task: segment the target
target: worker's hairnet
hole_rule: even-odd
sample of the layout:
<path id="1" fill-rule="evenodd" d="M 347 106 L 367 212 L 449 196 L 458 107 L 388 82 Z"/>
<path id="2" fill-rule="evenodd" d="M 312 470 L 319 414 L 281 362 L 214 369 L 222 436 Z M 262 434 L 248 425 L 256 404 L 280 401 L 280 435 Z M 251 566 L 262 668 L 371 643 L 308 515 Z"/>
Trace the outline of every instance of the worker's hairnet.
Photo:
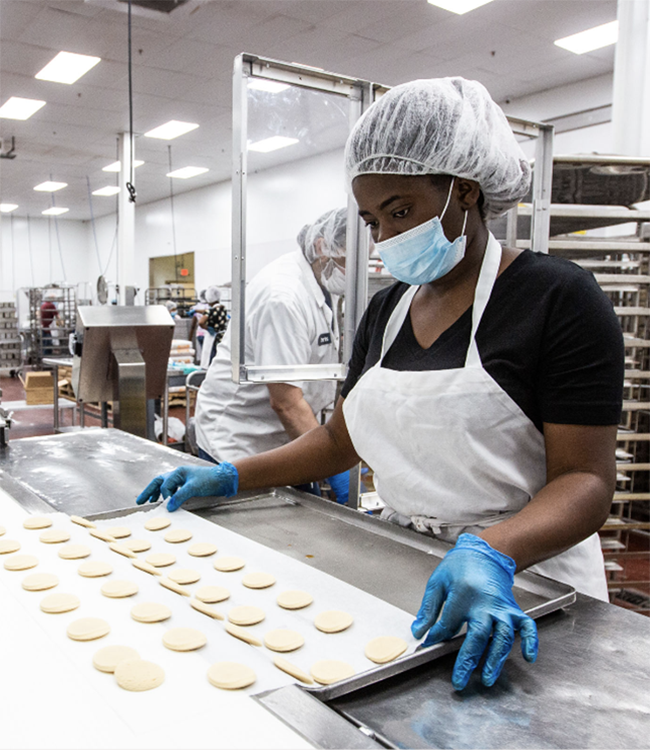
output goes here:
<path id="1" fill-rule="evenodd" d="M 207 303 L 211 305 L 215 303 L 220 301 L 221 293 L 217 286 L 214 285 L 207 288 L 205 292 L 205 299 Z"/>
<path id="2" fill-rule="evenodd" d="M 345 163 L 349 184 L 356 176 L 370 173 L 408 175 L 447 174 L 478 181 L 484 197 L 485 218 L 494 218 L 518 203 L 527 192 L 530 182 L 530 166 L 514 136 L 503 112 L 480 83 L 455 77 L 414 81 L 396 86 L 370 107 L 354 126 L 346 144 Z"/>
<path id="3" fill-rule="evenodd" d="M 297 240 L 308 262 L 312 263 L 317 257 L 317 249 L 316 244 L 318 239 L 323 240 L 320 244 L 321 253 L 326 257 L 343 257 L 346 252 L 346 239 L 347 207 L 328 211 L 317 219 L 314 223 L 305 225 L 297 235 Z"/>
<path id="4" fill-rule="evenodd" d="M 171 312 L 173 310 L 177 309 L 177 303 L 171 300 L 167 300 L 165 303 L 167 310 Z"/>

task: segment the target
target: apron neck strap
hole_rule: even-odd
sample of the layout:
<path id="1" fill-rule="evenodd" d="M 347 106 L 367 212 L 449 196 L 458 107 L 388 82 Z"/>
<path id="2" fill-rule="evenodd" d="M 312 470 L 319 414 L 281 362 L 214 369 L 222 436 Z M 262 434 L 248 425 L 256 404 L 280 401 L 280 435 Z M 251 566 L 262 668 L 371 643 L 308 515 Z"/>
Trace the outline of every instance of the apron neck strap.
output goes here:
<path id="1" fill-rule="evenodd" d="M 497 277 L 502 255 L 501 245 L 495 238 L 490 231 L 475 292 L 472 314 L 472 327 L 469 346 L 465 366 L 481 366 L 481 362 L 476 341 L 476 334 L 493 289 Z"/>

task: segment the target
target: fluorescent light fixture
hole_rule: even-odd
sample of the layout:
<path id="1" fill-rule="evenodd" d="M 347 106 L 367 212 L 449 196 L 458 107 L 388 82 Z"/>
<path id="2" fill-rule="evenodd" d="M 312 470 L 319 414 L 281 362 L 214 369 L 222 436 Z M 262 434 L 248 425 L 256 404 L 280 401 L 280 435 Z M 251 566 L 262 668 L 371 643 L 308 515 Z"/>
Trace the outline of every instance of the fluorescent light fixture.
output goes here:
<path id="1" fill-rule="evenodd" d="M 590 29 L 556 40 L 553 44 L 579 55 L 617 43 L 618 37 L 618 21 L 613 21 Z"/>
<path id="2" fill-rule="evenodd" d="M 52 207 L 42 211 L 42 215 L 53 216 L 57 216 L 65 213 L 69 211 L 69 208 L 61 207 Z"/>
<path id="3" fill-rule="evenodd" d="M 109 172 L 121 172 L 121 161 L 116 161 L 102 168 L 102 171 Z M 139 160 L 134 160 L 133 163 L 134 169 L 144 164 L 146 162 Z"/>
<path id="4" fill-rule="evenodd" d="M 0 203 L 0 212 L 3 213 L 9 213 L 13 211 L 18 208 L 18 204 L 4 203 Z"/>
<path id="5" fill-rule="evenodd" d="M 74 83 L 92 68 L 100 62 L 101 58 L 92 56 L 61 51 L 40 71 L 35 76 L 36 79 L 57 82 L 65 84 L 70 84 Z"/>
<path id="6" fill-rule="evenodd" d="M 428 0 L 429 3 L 448 11 L 461 15 L 471 11 L 492 1 L 493 0 Z"/>
<path id="7" fill-rule="evenodd" d="M 92 195 L 109 197 L 117 194 L 120 192 L 120 188 L 117 186 L 110 186 L 110 185 L 96 190 L 92 192 Z"/>
<path id="8" fill-rule="evenodd" d="M 199 127 L 199 125 L 195 123 L 191 123 L 180 121 L 172 120 L 143 134 L 147 137 L 170 140 L 187 133 Z"/>
<path id="9" fill-rule="evenodd" d="M 165 176 L 175 178 L 186 179 L 191 178 L 205 173 L 210 170 L 206 168 L 187 166 L 189 167 L 180 168 L 175 170 L 171 172 Z"/>
<path id="10" fill-rule="evenodd" d="M 293 145 L 299 142 L 298 139 L 281 136 L 273 136 L 254 143 L 249 143 L 248 147 L 250 151 L 254 151 L 262 153 L 266 153 L 270 152 Z"/>
<path id="11" fill-rule="evenodd" d="M 46 101 L 29 99 L 18 97 L 10 97 L 0 109 L 0 118 L 20 120 L 26 120 L 45 105 Z"/>
<path id="12" fill-rule="evenodd" d="M 34 187 L 34 191 L 50 192 L 54 192 L 66 187 L 67 187 L 67 183 L 50 181 L 46 181 Z"/>
<path id="13" fill-rule="evenodd" d="M 248 84 L 248 88 L 251 89 L 272 93 L 279 93 L 289 88 L 289 84 L 279 82 L 260 78 L 252 78 Z"/>

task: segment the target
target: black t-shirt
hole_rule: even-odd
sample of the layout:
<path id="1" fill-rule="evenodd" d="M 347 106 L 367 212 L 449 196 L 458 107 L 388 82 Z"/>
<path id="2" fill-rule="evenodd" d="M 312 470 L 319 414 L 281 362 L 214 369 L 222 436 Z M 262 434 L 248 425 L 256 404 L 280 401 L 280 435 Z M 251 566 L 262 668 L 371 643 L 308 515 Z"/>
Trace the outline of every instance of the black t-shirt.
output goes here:
<path id="1" fill-rule="evenodd" d="M 520 407 L 541 432 L 543 423 L 590 425 L 618 425 L 621 416 L 624 356 L 621 327 L 610 302 L 591 274 L 570 261 L 527 250 L 520 254 L 497 279 L 477 332 L 478 349 L 485 370 Z M 427 349 L 420 347 L 414 335 L 409 314 L 383 360 L 382 366 L 396 370 L 421 371 L 463 367 L 469 344 L 472 312 L 471 307 Z M 373 296 L 356 333 L 349 371 L 341 393 L 346 398 L 362 374 L 379 361 L 384 330 L 390 316 L 399 300 L 409 287 L 398 282 Z"/>

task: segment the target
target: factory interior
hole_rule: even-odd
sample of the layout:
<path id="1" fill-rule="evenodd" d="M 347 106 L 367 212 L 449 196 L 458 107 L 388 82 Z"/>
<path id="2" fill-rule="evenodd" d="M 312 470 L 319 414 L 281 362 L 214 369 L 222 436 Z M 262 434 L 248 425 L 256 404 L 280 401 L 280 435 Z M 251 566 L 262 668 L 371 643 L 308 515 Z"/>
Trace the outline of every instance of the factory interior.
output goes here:
<path id="1" fill-rule="evenodd" d="M 650 39 L 650 0 L 0 0 L 0 671 L 3 675 L 3 748 L 650 748 Z M 430 235 L 411 231 L 436 224 L 445 270 L 408 274 L 395 258 Z M 387 216 L 397 185 L 430 197 L 420 220 L 417 201 Z M 531 331 L 512 385 L 498 369 Z M 467 325 L 461 359 L 448 355 L 460 324 Z M 520 179 L 517 188 L 497 171 L 509 158 Z M 485 381 L 470 394 L 461 389 L 478 371 Z M 444 127 L 452 133 L 445 145 L 432 145 Z"/>

